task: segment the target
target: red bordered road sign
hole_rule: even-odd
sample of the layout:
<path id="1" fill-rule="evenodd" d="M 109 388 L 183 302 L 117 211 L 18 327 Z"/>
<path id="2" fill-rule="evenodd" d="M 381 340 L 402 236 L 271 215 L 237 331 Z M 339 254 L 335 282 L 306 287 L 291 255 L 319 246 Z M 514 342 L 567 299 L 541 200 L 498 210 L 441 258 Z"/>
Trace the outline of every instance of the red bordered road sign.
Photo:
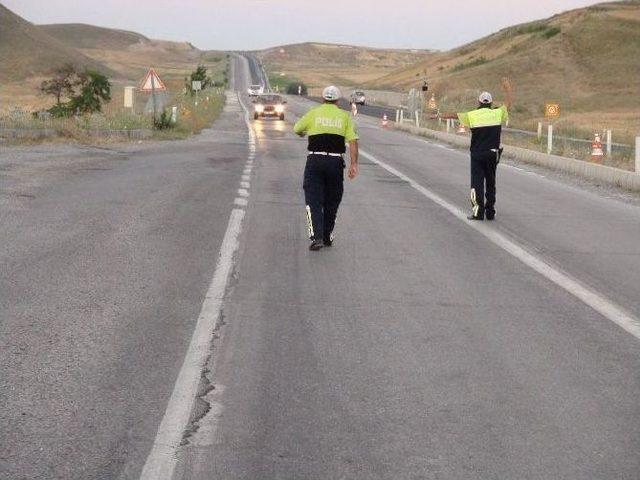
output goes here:
<path id="1" fill-rule="evenodd" d="M 161 91 L 167 91 L 166 87 L 154 69 L 150 69 L 143 80 L 140 85 L 139 90 L 144 92 Z"/>

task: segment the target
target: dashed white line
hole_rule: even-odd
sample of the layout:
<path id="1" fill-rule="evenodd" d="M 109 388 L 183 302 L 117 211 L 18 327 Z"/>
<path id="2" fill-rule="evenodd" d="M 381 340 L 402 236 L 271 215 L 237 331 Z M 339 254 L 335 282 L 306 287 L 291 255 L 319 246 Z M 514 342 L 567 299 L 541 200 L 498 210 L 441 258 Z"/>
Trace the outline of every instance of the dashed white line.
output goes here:
<path id="1" fill-rule="evenodd" d="M 251 178 L 250 175 L 242 175 L 242 177 L 241 177 L 243 181 L 248 181 L 246 182 L 250 181 Z"/>
<path id="2" fill-rule="evenodd" d="M 245 189 L 249 189 L 250 188 L 250 184 L 249 182 L 241 181 L 240 184 L 241 187 Z"/>
<path id="3" fill-rule="evenodd" d="M 542 259 L 532 254 L 513 241 L 489 226 L 480 222 L 471 222 L 467 221 L 465 212 L 388 164 L 361 150 L 361 155 L 406 182 L 413 188 L 432 201 L 447 210 L 455 217 L 476 230 L 492 242 L 549 280 L 565 290 L 602 315 L 640 340 L 640 321 L 623 308 L 609 300 L 598 292 L 582 284 L 565 273 L 547 263 Z"/>
<path id="4" fill-rule="evenodd" d="M 236 252 L 239 246 L 239 238 L 245 213 L 243 208 L 234 208 L 231 212 L 214 274 L 202 306 L 187 352 L 152 447 L 141 473 L 140 480 L 171 480 L 177 463 L 177 455 L 184 431 L 188 423 L 204 365 L 210 353 L 211 339 L 219 321 L 224 297 Z M 237 101 L 245 111 L 245 120 L 249 133 L 249 149 L 255 152 L 255 135 L 248 117 L 248 112 L 238 97 Z M 247 198 L 234 198 L 234 204 L 243 207 L 247 206 Z M 247 188 L 240 188 L 237 193 L 242 197 L 249 197 Z"/>

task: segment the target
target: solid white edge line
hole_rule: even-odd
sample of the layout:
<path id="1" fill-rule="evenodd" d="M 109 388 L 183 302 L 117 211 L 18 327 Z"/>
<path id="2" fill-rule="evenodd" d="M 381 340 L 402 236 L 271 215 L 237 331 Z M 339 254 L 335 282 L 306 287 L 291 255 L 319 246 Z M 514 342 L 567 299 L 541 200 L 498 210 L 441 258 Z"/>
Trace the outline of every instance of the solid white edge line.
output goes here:
<path id="1" fill-rule="evenodd" d="M 232 209 L 215 272 L 201 309 L 183 364 L 179 373 L 152 448 L 141 474 L 140 480 L 171 480 L 177 461 L 177 451 L 188 423 L 205 362 L 210 353 L 210 346 L 213 333 L 217 326 L 228 281 L 233 265 L 233 258 L 239 246 L 238 237 L 240 233 L 245 212 L 241 209 Z"/>
<path id="2" fill-rule="evenodd" d="M 213 278 L 205 297 L 190 343 L 152 447 L 139 478 L 143 480 L 172 480 L 178 458 L 177 454 L 185 429 L 188 424 L 204 365 L 209 354 L 212 336 L 218 323 L 229 278 L 234 262 L 234 257 L 239 247 L 239 237 L 246 210 L 234 208 L 231 212 Z M 255 143 L 255 136 L 248 115 L 248 111 L 238 96 L 238 100 L 245 112 L 245 120 L 249 133 L 249 143 Z"/>
<path id="3" fill-rule="evenodd" d="M 620 327 L 640 340 L 640 321 L 624 309 L 606 298 L 598 292 L 582 284 L 568 275 L 529 252 L 512 240 L 487 225 L 480 222 L 471 222 L 467 220 L 465 212 L 388 164 L 361 150 L 361 155 L 399 178 L 409 183 L 411 187 L 452 214 L 452 215 L 480 233 L 492 242 L 546 278 L 565 290 Z"/>

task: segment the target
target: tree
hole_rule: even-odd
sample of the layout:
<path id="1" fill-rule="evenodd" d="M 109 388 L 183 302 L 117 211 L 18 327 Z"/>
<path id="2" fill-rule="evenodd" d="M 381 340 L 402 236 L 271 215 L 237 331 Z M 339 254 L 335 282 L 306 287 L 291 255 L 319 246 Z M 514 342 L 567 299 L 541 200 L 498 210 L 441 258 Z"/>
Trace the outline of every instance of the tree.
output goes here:
<path id="1" fill-rule="evenodd" d="M 102 103 L 111 100 L 111 85 L 107 77 L 98 72 L 89 69 L 79 72 L 71 65 L 66 65 L 56 71 L 56 76 L 50 80 L 45 81 L 41 86 L 42 91 L 56 97 L 57 104 L 48 111 L 55 117 L 71 116 L 76 113 L 87 113 L 100 112 L 102 108 Z M 62 102 L 63 97 L 69 98 L 68 102 Z"/>
<path id="2" fill-rule="evenodd" d="M 196 70 L 191 73 L 189 77 L 185 77 L 185 84 L 186 92 L 192 96 L 195 95 L 195 92 L 192 88 L 192 81 L 201 81 L 201 87 L 203 90 L 210 87 L 215 86 L 212 78 L 207 75 L 207 68 L 203 65 L 199 65 Z"/>
<path id="3" fill-rule="evenodd" d="M 69 107 L 72 112 L 79 112 L 84 114 L 89 113 L 100 112 L 102 108 L 102 102 L 107 102 L 111 100 L 111 85 L 107 77 L 98 72 L 87 69 L 79 75 L 81 80 L 80 83 L 81 88 L 79 94 L 72 97 L 69 103 Z"/>
<path id="4" fill-rule="evenodd" d="M 54 96 L 56 99 L 56 105 L 60 107 L 63 97 L 71 97 L 74 93 L 75 88 L 79 85 L 80 79 L 74 65 L 69 63 L 55 70 L 53 79 L 42 81 L 40 88 L 41 92 L 45 94 Z"/>

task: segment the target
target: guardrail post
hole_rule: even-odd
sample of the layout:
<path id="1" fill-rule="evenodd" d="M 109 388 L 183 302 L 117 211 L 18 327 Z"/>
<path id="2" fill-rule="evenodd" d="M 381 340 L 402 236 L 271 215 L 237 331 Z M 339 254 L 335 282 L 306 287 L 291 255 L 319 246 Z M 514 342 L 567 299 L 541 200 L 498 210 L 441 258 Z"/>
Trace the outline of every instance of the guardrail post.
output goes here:
<path id="1" fill-rule="evenodd" d="M 400 119 L 400 110 L 398 109 L 396 109 L 396 121 L 395 119 L 396 124 L 399 123 Z"/>
<path id="2" fill-rule="evenodd" d="M 419 112 L 417 111 L 415 111 L 415 123 L 416 127 L 420 128 Z"/>
<path id="3" fill-rule="evenodd" d="M 548 135 L 547 150 L 547 154 L 551 154 L 553 149 L 553 126 L 551 123 L 548 127 Z"/>
<path id="4" fill-rule="evenodd" d="M 542 136 L 542 126 L 543 128 L 542 122 L 538 122 L 537 132 L 537 136 L 538 140 L 541 140 Z"/>
<path id="5" fill-rule="evenodd" d="M 400 111 L 400 123 L 404 123 L 404 111 L 402 108 Z"/>
<path id="6" fill-rule="evenodd" d="M 446 132 L 449 133 L 450 131 L 451 119 L 445 119 L 447 120 L 446 125 Z"/>
<path id="7" fill-rule="evenodd" d="M 607 130 L 606 133 L 606 152 L 607 156 L 611 156 L 612 152 L 612 130 Z"/>
<path id="8" fill-rule="evenodd" d="M 638 136 L 637 138 L 636 136 L 635 147 L 635 171 L 640 174 L 640 136 Z"/>

